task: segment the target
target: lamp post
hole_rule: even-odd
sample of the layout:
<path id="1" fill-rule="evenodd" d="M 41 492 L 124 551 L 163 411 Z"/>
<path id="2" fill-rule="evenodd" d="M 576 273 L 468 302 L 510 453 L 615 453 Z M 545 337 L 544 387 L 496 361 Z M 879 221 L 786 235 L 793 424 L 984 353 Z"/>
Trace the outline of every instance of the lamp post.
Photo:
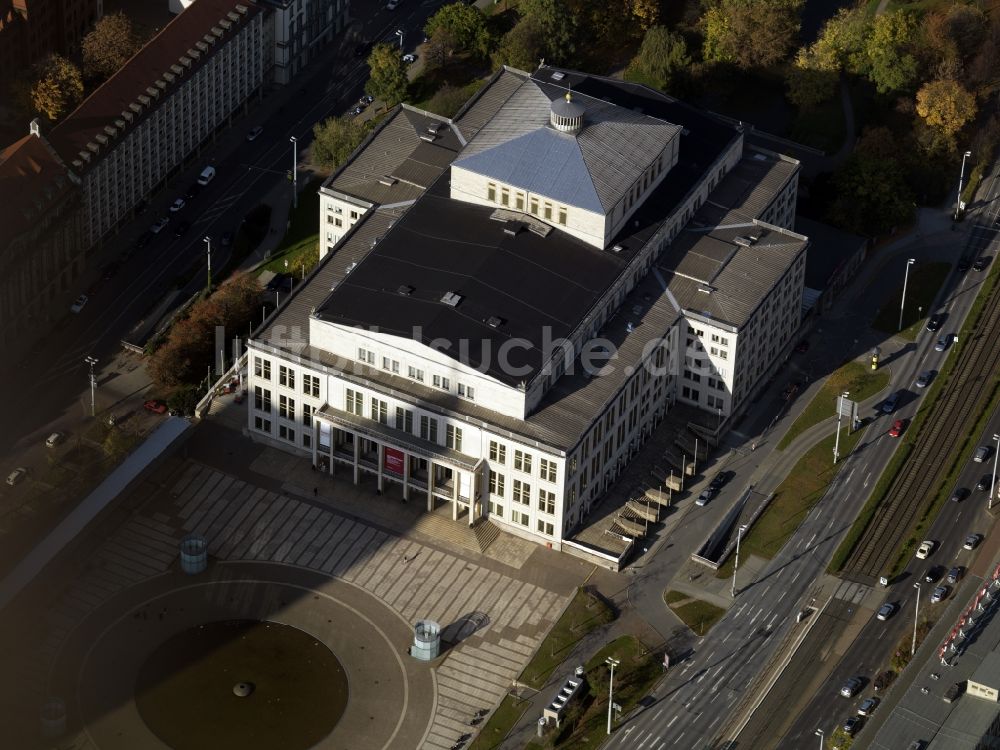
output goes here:
<path id="1" fill-rule="evenodd" d="M 992 473 L 990 488 L 990 493 L 988 501 L 988 510 L 991 510 L 993 504 L 995 484 L 998 466 L 998 454 L 1000 454 L 1000 434 L 994 434 L 993 439 L 997 444 L 997 448 L 995 450 L 993 474 Z"/>
<path id="2" fill-rule="evenodd" d="M 904 278 L 904 283 L 902 296 L 898 330 L 901 331 L 903 326 L 903 318 L 905 306 L 905 300 L 907 287 L 909 267 L 915 262 L 915 259 L 911 258 L 907 260 Z"/>
<path id="3" fill-rule="evenodd" d="M 606 658 L 606 662 L 610 667 L 609 694 L 609 700 L 607 724 L 607 734 L 610 735 L 612 731 L 613 690 L 613 679 L 615 667 L 619 665 L 620 661 L 611 657 Z"/>
<path id="4" fill-rule="evenodd" d="M 741 537 L 748 527 L 744 524 L 739 527 L 738 532 L 733 575 L 731 590 L 731 595 L 735 598 L 737 591 L 737 585 L 736 581 L 739 559 L 739 553 Z"/>
<path id="5" fill-rule="evenodd" d="M 291 135 L 289 139 L 293 146 L 293 160 L 291 176 L 293 188 L 293 209 L 297 209 L 297 138 Z"/>
<path id="6" fill-rule="evenodd" d="M 911 648 L 911 657 L 915 654 L 918 620 L 919 622 L 919 598 L 921 586 L 919 582 L 912 584 L 916 590 L 915 609 L 915 616 L 913 636 Z"/>
<path id="7" fill-rule="evenodd" d="M 957 221 L 959 217 L 959 213 L 961 209 L 961 195 L 963 187 L 965 163 L 967 158 L 971 157 L 971 151 L 966 151 L 963 156 L 959 179 L 954 218 Z"/>
<path id="8" fill-rule="evenodd" d="M 96 378 L 94 370 L 94 367 L 98 360 L 91 356 L 87 356 L 84 360 L 89 366 L 89 377 L 91 389 L 91 397 L 92 417 L 96 416 L 96 402 L 95 398 L 96 384 Z"/>
<path id="9" fill-rule="evenodd" d="M 841 429 L 843 406 L 843 400 L 849 396 L 849 392 L 844 391 L 840 396 L 838 400 L 837 415 L 837 429 L 835 441 L 835 445 L 833 451 L 833 463 L 836 464 L 839 459 L 839 440 Z"/>
<path id="10" fill-rule="evenodd" d="M 817 729 L 815 733 L 819 738 L 819 746 L 820 750 L 824 750 L 824 731 L 821 729 Z"/>
<path id="11" fill-rule="evenodd" d="M 404 41 L 404 31 L 397 29 L 394 33 L 399 37 L 400 43 L 400 50 L 403 51 Z"/>
<path id="12" fill-rule="evenodd" d="M 212 283 L 211 278 L 211 240 L 210 236 L 205 236 L 202 240 L 206 243 L 207 263 L 207 285 L 206 289 L 210 291 Z"/>

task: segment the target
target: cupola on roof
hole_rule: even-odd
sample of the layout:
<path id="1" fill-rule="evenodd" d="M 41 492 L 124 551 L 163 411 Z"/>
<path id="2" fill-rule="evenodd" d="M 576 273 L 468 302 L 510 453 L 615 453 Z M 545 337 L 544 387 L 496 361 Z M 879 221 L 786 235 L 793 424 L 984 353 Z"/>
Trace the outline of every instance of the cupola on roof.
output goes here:
<path id="1" fill-rule="evenodd" d="M 575 133 L 579 132 L 583 126 L 585 108 L 577 102 L 573 102 L 571 92 L 567 91 L 565 98 L 557 98 L 552 101 L 550 112 L 550 122 L 553 127 L 562 132 Z"/>

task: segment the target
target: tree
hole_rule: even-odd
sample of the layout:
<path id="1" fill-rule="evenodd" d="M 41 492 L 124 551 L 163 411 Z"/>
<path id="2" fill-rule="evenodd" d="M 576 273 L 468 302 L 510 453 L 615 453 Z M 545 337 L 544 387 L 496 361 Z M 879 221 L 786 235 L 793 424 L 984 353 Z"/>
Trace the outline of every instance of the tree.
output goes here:
<path id="1" fill-rule="evenodd" d="M 637 19 L 642 30 L 647 31 L 655 27 L 659 20 L 660 12 L 660 4 L 658 0 L 625 0 L 627 9 L 630 15 Z"/>
<path id="2" fill-rule="evenodd" d="M 360 144 L 370 128 L 350 115 L 339 117 L 332 117 L 314 126 L 313 131 L 314 139 L 311 154 L 313 162 L 320 167 L 331 171 L 340 167 Z"/>
<path id="3" fill-rule="evenodd" d="M 872 30 L 866 41 L 862 63 L 863 71 L 876 87 L 879 93 L 910 90 L 917 77 L 918 69 L 917 61 L 912 51 L 916 43 L 917 27 L 914 17 L 901 11 L 895 11 L 875 17 Z"/>
<path id="4" fill-rule="evenodd" d="M 817 70 L 859 72 L 860 60 L 869 32 L 869 25 L 862 7 L 858 6 L 852 9 L 842 8 L 824 24 L 817 39 L 807 50 L 810 61 L 809 67 Z"/>
<path id="5" fill-rule="evenodd" d="M 470 53 L 482 58 L 488 54 L 490 42 L 484 16 L 477 7 L 461 2 L 456 2 L 440 8 L 427 22 L 424 28 L 427 37 L 446 40 L 451 47 L 448 51 L 449 55 L 458 51 Z"/>
<path id="6" fill-rule="evenodd" d="M 68 60 L 57 54 L 51 54 L 36 66 L 34 72 L 34 81 L 30 90 L 32 106 L 54 122 L 58 120 L 70 111 L 82 100 L 84 88 L 80 70 Z"/>
<path id="7" fill-rule="evenodd" d="M 964 126 L 976 117 L 977 107 L 974 95 L 967 91 L 957 80 L 940 79 L 924 84 L 916 94 L 916 111 L 923 121 L 934 134 L 938 145 L 946 147 L 953 145 L 955 136 Z"/>
<path id="8" fill-rule="evenodd" d="M 522 14 L 522 19 L 530 19 L 541 35 L 543 53 L 546 60 L 556 64 L 567 64 L 571 62 L 576 51 L 576 40 L 578 25 L 578 17 L 565 0 L 521 0 L 519 7 Z"/>
<path id="9" fill-rule="evenodd" d="M 537 67 L 544 54 L 544 35 L 535 22 L 530 18 L 522 18 L 508 33 L 503 36 L 493 57 L 494 63 L 497 67 L 507 65 L 521 70 L 532 71 Z"/>
<path id="10" fill-rule="evenodd" d="M 89 78 L 107 79 L 120 69 L 141 47 L 141 43 L 134 31 L 128 17 L 121 11 L 102 17 L 90 32 L 82 38 L 81 43 L 84 71 Z"/>
<path id="11" fill-rule="evenodd" d="M 744 70 L 771 66 L 787 57 L 794 45 L 800 28 L 799 16 L 802 0 L 712 0 L 701 19 L 705 37 L 703 54 L 706 61 L 732 63 Z"/>
<path id="12" fill-rule="evenodd" d="M 786 88 L 788 100 L 801 109 L 812 109 L 834 96 L 837 90 L 838 74 L 835 70 L 827 69 L 822 61 L 817 60 L 812 50 L 814 46 L 800 49 L 793 64 L 786 71 Z"/>
<path id="13" fill-rule="evenodd" d="M 382 43 L 374 47 L 368 59 L 370 70 L 370 77 L 366 87 L 367 93 L 374 97 L 383 101 L 387 108 L 394 106 L 405 98 L 408 86 L 407 68 L 395 46 L 390 44 Z"/>
<path id="14" fill-rule="evenodd" d="M 684 73 L 691 64 L 684 38 L 679 34 L 672 32 L 664 26 L 653 26 L 645 34 L 639 50 L 630 67 L 649 79 L 660 89 L 669 90 L 679 75 Z"/>

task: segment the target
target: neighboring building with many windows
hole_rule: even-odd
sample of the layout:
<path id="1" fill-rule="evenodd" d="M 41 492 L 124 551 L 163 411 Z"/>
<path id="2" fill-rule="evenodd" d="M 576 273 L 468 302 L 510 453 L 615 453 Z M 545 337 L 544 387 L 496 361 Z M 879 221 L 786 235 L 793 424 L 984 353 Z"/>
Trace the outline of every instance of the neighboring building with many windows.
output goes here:
<path id="1" fill-rule="evenodd" d="M 334 42 L 336 37 L 346 26 L 348 18 L 349 0 L 259 0 L 269 11 L 265 24 L 265 52 L 271 60 L 271 77 L 275 83 L 286 84 L 318 55 L 324 47 Z"/>
<path id="2" fill-rule="evenodd" d="M 71 57 L 78 50 L 83 37 L 103 15 L 103 0 L 0 0 L 0 74 L 4 83 L 10 82 L 20 73 L 53 52 Z"/>
<path id="3" fill-rule="evenodd" d="M 798 162 L 744 147 L 742 132 L 679 102 L 635 84 L 543 67 L 531 75 L 504 68 L 450 121 L 403 107 L 393 112 L 321 191 L 321 265 L 249 343 L 249 434 L 306 455 L 326 470 L 345 465 L 356 483 L 370 475 L 380 490 L 451 508 L 452 517 L 471 524 L 486 517 L 515 533 L 560 548 L 676 400 L 684 400 L 725 418 L 739 411 L 782 355 L 799 319 L 807 239 L 788 230 L 794 214 Z"/>

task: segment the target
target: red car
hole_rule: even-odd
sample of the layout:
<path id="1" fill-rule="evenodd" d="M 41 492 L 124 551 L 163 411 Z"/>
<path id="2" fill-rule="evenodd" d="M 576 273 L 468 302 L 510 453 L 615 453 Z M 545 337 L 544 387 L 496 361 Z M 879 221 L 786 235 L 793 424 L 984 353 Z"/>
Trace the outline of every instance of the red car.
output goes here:
<path id="1" fill-rule="evenodd" d="M 905 420 L 900 419 L 895 421 L 892 427 L 889 431 L 889 436 L 895 438 L 900 437 L 903 432 L 905 428 Z"/>
<path id="2" fill-rule="evenodd" d="M 144 408 L 149 411 L 158 414 L 165 414 L 167 411 L 167 406 L 162 400 L 148 400 L 144 402 Z"/>

